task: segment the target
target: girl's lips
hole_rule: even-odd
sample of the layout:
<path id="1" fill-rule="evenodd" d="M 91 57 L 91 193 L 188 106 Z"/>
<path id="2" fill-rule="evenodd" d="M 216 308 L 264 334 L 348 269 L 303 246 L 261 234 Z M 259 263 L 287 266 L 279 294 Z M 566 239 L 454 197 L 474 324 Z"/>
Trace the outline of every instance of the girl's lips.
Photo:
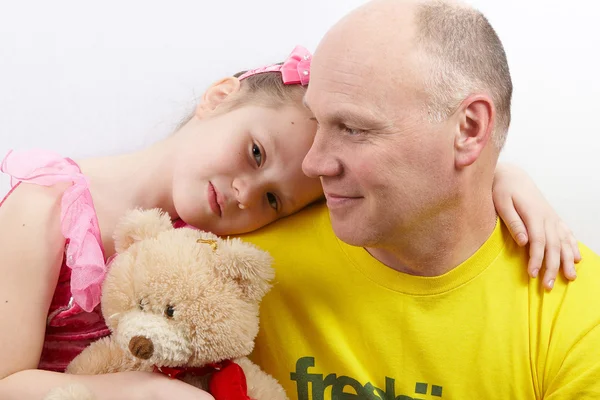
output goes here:
<path id="1" fill-rule="evenodd" d="M 220 206 L 217 200 L 217 194 L 216 190 L 211 182 L 209 182 L 208 185 L 207 198 L 208 196 L 208 202 L 211 209 L 217 216 L 221 217 L 222 213 L 221 207 Z"/>

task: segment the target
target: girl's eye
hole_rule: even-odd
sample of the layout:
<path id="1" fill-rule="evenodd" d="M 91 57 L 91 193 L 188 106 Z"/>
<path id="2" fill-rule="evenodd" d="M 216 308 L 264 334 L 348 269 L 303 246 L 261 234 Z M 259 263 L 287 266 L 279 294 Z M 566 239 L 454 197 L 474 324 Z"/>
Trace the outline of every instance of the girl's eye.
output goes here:
<path id="1" fill-rule="evenodd" d="M 257 164 L 257 166 L 261 166 L 262 164 L 262 154 L 260 149 L 257 144 L 253 144 L 252 149 L 252 155 Z"/>
<path id="2" fill-rule="evenodd" d="M 268 192 L 267 195 L 267 199 L 269 203 L 269 204 L 273 209 L 277 211 L 278 209 L 278 204 L 277 197 L 272 193 Z"/>

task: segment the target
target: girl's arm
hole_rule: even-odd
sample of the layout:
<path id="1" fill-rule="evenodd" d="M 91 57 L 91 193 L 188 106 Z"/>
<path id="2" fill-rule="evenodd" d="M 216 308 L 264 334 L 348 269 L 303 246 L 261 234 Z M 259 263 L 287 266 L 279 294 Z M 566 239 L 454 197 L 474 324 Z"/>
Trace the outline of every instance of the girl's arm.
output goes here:
<path id="1" fill-rule="evenodd" d="M 66 387 L 72 384 L 82 384 L 94 394 L 95 400 L 215 400 L 211 395 L 193 386 L 178 380 L 170 379 L 164 375 L 145 372 L 124 372 L 100 375 L 76 375 L 38 370 L 23 370 L 0 380 L 0 399 L 5 400 L 42 400 L 50 390 L 57 387 Z"/>
<path id="2" fill-rule="evenodd" d="M 60 230 L 60 199 L 65 187 L 59 185 L 50 188 L 26 184 L 20 184 L 0 208 L 0 287 L 0 352 L 2 359 L 0 366 L 0 379 L 21 370 L 37 368 L 43 344 L 48 310 L 56 286 L 64 251 L 65 241 Z"/>
<path id="3" fill-rule="evenodd" d="M 21 184 L 6 200 L 0 209 L 0 400 L 41 400 L 53 388 L 75 383 L 83 383 L 93 391 L 97 400 L 130 400 L 143 399 L 168 400 L 172 398 L 183 400 L 209 400 L 211 396 L 193 386 L 155 374 L 136 372 L 89 376 L 80 376 L 37 370 L 44 340 L 47 314 L 55 289 L 64 253 L 65 241 L 60 230 L 60 202 L 65 186 L 43 187 L 35 185 Z"/>
<path id="4" fill-rule="evenodd" d="M 561 219 L 544 197 L 530 177 L 522 170 L 515 166 L 504 164 L 499 164 L 496 170 L 493 188 L 493 197 L 496 210 L 510 231 L 512 236 L 521 247 L 528 244 L 530 257 L 528 271 L 531 277 L 537 277 L 542 265 L 546 267 L 543 280 L 545 287 L 550 290 L 553 286 L 560 266 L 566 279 L 573 280 L 577 277 L 574 264 L 581 260 L 577 242 L 572 232 Z"/>

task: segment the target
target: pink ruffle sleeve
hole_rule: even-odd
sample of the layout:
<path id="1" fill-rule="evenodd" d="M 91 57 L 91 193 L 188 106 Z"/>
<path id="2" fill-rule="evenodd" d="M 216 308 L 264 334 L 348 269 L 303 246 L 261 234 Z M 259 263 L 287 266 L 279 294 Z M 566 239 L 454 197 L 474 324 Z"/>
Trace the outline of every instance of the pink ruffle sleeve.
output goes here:
<path id="1" fill-rule="evenodd" d="M 50 186 L 63 182 L 71 182 L 71 186 L 65 190 L 61 200 L 61 231 L 67 242 L 66 251 L 66 264 L 71 270 L 71 291 L 74 303 L 89 313 L 100 303 L 101 291 L 101 286 L 106 273 L 106 267 L 99 226 L 89 187 L 89 181 L 81 172 L 80 168 L 73 160 L 62 157 L 54 152 L 42 150 L 34 150 L 21 152 L 10 151 L 0 165 L 0 171 L 10 175 L 12 188 L 21 182 L 46 186 Z"/>

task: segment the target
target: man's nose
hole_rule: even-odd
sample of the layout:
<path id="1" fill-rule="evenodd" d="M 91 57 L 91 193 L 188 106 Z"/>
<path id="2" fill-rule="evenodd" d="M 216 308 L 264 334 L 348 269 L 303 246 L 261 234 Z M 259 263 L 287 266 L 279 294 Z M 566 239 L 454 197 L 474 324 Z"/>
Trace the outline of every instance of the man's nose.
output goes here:
<path id="1" fill-rule="evenodd" d="M 335 147 L 323 131 L 319 131 L 316 135 L 313 143 L 302 163 L 302 169 L 305 175 L 314 178 L 325 176 L 336 176 L 341 174 L 342 169 L 340 161 L 335 154 L 337 153 L 336 146 Z"/>

